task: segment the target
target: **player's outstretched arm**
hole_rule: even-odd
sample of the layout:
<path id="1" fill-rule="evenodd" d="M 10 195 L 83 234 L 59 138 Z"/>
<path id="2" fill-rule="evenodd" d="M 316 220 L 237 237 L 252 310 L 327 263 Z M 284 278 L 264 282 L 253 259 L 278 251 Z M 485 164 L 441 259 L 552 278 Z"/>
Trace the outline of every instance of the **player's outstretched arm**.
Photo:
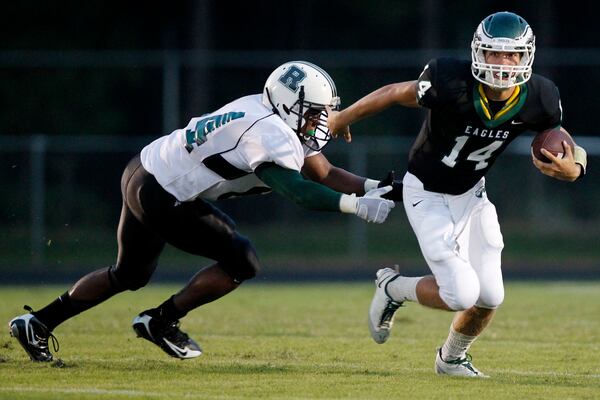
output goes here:
<path id="1" fill-rule="evenodd" d="M 324 185 L 338 192 L 349 194 L 355 193 L 361 195 L 378 186 L 379 181 L 365 178 L 354 174 L 342 168 L 332 165 L 322 153 L 319 153 L 305 158 L 302 170 L 302 174 L 311 180 Z"/>
<path id="2" fill-rule="evenodd" d="M 299 205 L 309 209 L 325 211 L 335 211 L 354 214 L 368 222 L 383 223 L 394 206 L 393 202 L 380 197 L 392 190 L 391 186 L 373 189 L 360 198 L 355 195 L 342 194 L 316 182 L 306 180 L 299 172 L 284 168 L 272 163 L 264 163 L 255 170 L 256 175 L 276 192 L 293 201 Z"/>
<path id="3" fill-rule="evenodd" d="M 402 201 L 402 182 L 395 179 L 394 171 L 389 171 L 386 177 L 382 181 L 367 178 L 356 175 L 342 168 L 332 165 L 322 153 L 318 153 L 305 159 L 304 165 L 302 171 L 305 176 L 313 181 L 320 183 L 336 191 L 341 193 L 362 195 L 372 189 L 388 186 L 392 186 L 392 191 L 384 195 L 383 198 L 395 201 Z"/>
<path id="4" fill-rule="evenodd" d="M 545 163 L 532 156 L 533 164 L 544 174 L 559 180 L 572 182 L 585 173 L 585 169 L 587 162 L 587 158 L 585 150 L 581 147 L 576 145 L 574 150 L 567 142 L 563 141 L 563 147 L 565 152 L 563 157 L 559 157 L 542 148 L 541 153 L 551 161 L 549 163 Z"/>
<path id="5" fill-rule="evenodd" d="M 360 99 L 347 108 L 339 112 L 328 109 L 328 127 L 334 137 L 341 135 L 349 142 L 352 139 L 349 131 L 349 126 L 353 123 L 362 119 L 380 112 L 395 104 L 410 107 L 418 107 L 417 96 L 417 81 L 406 81 L 387 85 L 380 88 Z"/>

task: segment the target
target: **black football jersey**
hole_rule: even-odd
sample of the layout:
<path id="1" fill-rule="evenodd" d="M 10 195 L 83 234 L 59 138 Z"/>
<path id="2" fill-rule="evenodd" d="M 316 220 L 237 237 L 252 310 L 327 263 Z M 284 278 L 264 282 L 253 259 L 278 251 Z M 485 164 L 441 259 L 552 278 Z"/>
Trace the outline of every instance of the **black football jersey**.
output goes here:
<path id="1" fill-rule="evenodd" d="M 535 74 L 525 84 L 519 85 L 511 97 L 503 103 L 489 102 L 484 93 L 482 85 L 471 75 L 471 62 L 447 58 L 441 58 L 430 61 L 418 79 L 417 96 L 420 105 L 428 109 L 427 117 L 410 152 L 408 170 L 422 181 L 426 190 L 451 194 L 461 194 L 473 187 L 486 173 L 510 142 L 525 131 L 540 131 L 561 125 L 562 113 L 558 89 L 552 81 Z"/>

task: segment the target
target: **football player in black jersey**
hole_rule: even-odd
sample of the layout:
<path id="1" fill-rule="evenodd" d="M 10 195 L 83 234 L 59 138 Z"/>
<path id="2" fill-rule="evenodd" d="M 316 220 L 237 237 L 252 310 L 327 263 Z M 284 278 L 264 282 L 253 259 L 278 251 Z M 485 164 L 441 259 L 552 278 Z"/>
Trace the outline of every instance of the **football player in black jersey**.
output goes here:
<path id="1" fill-rule="evenodd" d="M 523 18 L 511 12 L 498 12 L 487 17 L 479 24 L 473 37 L 471 62 L 444 58 L 430 60 L 417 80 L 387 85 L 369 94 L 341 112 L 330 112 L 328 124 L 331 131 L 350 140 L 349 124 L 397 104 L 407 107 L 424 107 L 428 109 L 427 117 L 410 152 L 407 172 L 403 179 L 403 193 L 404 207 L 425 259 L 433 274 L 421 277 L 404 277 L 388 267 L 377 271 L 376 290 L 370 307 L 369 326 L 373 339 L 378 343 L 384 343 L 389 336 L 396 310 L 406 301 L 413 301 L 433 308 L 456 311 L 447 340 L 437 352 L 434 370 L 439 374 L 480 377 L 485 376 L 472 365 L 467 350 L 488 324 L 504 297 L 501 263 L 503 241 L 495 208 L 486 196 L 484 176 L 510 142 L 525 131 L 540 131 L 560 126 L 562 113 L 558 90 L 552 81 L 531 72 L 535 49 L 535 38 L 531 28 Z M 551 162 L 545 163 L 533 158 L 533 163 L 542 173 L 561 180 L 574 181 L 585 173 L 586 155 L 582 148 L 564 143 L 565 157 L 559 158 L 543 150 Z"/>

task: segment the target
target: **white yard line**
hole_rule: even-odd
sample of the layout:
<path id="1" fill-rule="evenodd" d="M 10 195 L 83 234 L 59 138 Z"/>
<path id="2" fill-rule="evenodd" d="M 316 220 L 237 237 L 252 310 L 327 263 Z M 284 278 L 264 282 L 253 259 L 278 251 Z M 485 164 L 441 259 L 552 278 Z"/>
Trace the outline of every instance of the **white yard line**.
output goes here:
<path id="1" fill-rule="evenodd" d="M 115 396 L 128 396 L 133 398 L 140 397 L 174 398 L 197 399 L 206 399 L 207 395 L 200 393 L 194 394 L 188 393 L 179 395 L 175 395 L 167 393 L 148 392 L 136 390 L 107 389 L 89 388 L 42 388 L 20 387 L 0 387 L 0 393 L 5 392 L 15 392 L 20 393 L 24 392 L 54 394 L 86 394 L 104 396 L 110 396 L 107 398 L 112 398 Z M 238 399 L 244 399 L 247 397 L 241 396 L 231 396 L 223 394 L 223 395 L 213 396 L 209 397 L 213 399 L 221 398 L 231 400 Z"/>
<path id="2" fill-rule="evenodd" d="M 54 393 L 77 394 L 87 394 L 110 395 L 122 395 L 134 397 L 145 396 L 159 397 L 164 395 L 153 392 L 147 392 L 135 390 L 109 389 L 87 388 L 42 388 L 20 387 L 0 387 L 0 392 L 33 392 Z"/>

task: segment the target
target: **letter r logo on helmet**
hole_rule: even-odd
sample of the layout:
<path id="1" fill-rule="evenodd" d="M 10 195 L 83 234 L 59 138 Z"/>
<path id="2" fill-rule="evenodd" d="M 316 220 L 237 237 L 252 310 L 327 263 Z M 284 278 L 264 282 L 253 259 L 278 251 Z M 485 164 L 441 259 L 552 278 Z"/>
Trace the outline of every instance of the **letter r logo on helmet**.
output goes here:
<path id="1" fill-rule="evenodd" d="M 287 88 L 293 92 L 297 92 L 299 87 L 298 83 L 302 81 L 306 77 L 306 73 L 295 65 L 292 65 L 278 80 Z"/>

